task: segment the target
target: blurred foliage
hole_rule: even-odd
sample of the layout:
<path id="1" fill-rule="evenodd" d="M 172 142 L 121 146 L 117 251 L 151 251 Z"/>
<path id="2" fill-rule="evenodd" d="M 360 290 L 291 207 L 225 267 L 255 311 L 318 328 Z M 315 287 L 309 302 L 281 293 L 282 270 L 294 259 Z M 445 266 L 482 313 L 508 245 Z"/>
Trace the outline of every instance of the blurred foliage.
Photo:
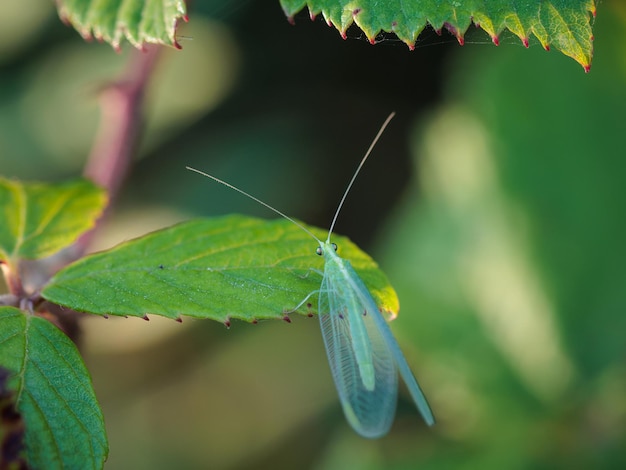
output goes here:
<path id="1" fill-rule="evenodd" d="M 132 55 L 127 51 L 116 55 L 105 45 L 84 43 L 69 34 L 63 40 L 55 41 L 36 51 L 35 59 L 26 64 L 9 61 L 4 67 L 5 71 L 0 77 L 0 125 L 0 163 L 3 175 L 36 178 L 44 173 L 49 177 L 58 177 L 81 170 L 94 138 L 99 119 L 98 99 L 100 91 L 131 66 Z M 232 85 L 237 68 L 238 58 L 230 32 L 220 24 L 200 16 L 191 24 L 181 26 L 181 34 L 190 34 L 194 41 L 204 47 L 186 47 L 184 55 L 168 49 L 163 51 L 158 73 L 150 85 L 145 134 L 140 154 L 145 153 L 197 120 L 222 99 Z"/>
<path id="2" fill-rule="evenodd" d="M 598 23 L 598 54 L 590 77 L 567 74 L 567 64 L 550 56 L 524 56 L 523 51 L 510 49 L 503 54 L 483 50 L 460 56 L 454 67 L 473 70 L 477 73 L 450 76 L 446 104 L 422 118 L 413 139 L 421 185 L 411 190 L 382 238 L 386 254 L 378 258 L 389 274 L 401 300 L 402 336 L 423 350 L 425 386 L 434 385 L 433 408 L 439 412 L 441 440 L 431 461 L 432 467 L 529 468 L 622 468 L 626 463 L 626 351 L 623 333 L 626 329 L 626 247 L 626 220 L 622 214 L 626 191 L 621 177 L 626 169 L 620 150 L 626 129 L 626 69 L 618 63 L 626 52 L 626 31 L 623 20 L 607 11 Z M 454 448 L 459 461 L 451 462 L 448 453 Z"/>
<path id="3" fill-rule="evenodd" d="M 235 323 L 229 331 L 215 322 L 88 318 L 85 322 L 84 352 L 105 417 L 111 447 L 107 468 L 372 468 L 621 468 L 626 466 L 626 387 L 624 231 L 621 145 L 626 107 L 626 13 L 623 1 L 602 2 L 595 27 L 595 66 L 586 76 L 572 60 L 503 38 L 498 49 L 480 34 L 460 48 L 453 37 L 426 32 L 413 53 L 401 42 L 386 36 L 373 48 L 358 30 L 348 30 L 348 41 L 338 40 L 336 32 L 298 15 L 295 28 L 286 22 L 278 4 L 272 10 L 263 2 L 235 1 L 194 2 L 182 52 L 168 51 L 152 83 L 147 110 L 150 120 L 136 166 L 97 246 L 104 247 L 196 214 L 214 215 L 238 212 L 272 218 L 266 210 L 184 170 L 185 164 L 202 168 L 241 187 L 291 215 L 321 227 L 327 226 L 343 189 L 383 117 L 393 110 L 398 113 L 358 180 L 336 227 L 373 255 L 398 291 L 402 311 L 392 326 L 440 422 L 427 430 L 406 395 L 401 397 L 396 423 L 388 437 L 373 442 L 361 439 L 345 424 L 327 366 L 317 321 L 304 318 L 292 322 Z M 98 121 L 97 90 L 121 74 L 130 56 L 113 54 L 108 46 L 77 44 L 76 32 L 51 20 L 19 24 L 17 11 L 13 20 L 25 30 L 0 55 L 0 166 L 4 176 L 59 179 L 80 172 Z M 39 5 L 41 18 L 51 18 L 49 5 Z"/>

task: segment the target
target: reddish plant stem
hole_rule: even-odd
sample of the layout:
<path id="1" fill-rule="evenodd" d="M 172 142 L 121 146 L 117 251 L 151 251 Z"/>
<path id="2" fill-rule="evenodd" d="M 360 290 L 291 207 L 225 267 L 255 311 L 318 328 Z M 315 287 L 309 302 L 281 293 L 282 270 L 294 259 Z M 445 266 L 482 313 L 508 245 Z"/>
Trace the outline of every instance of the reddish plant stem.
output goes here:
<path id="1" fill-rule="evenodd" d="M 147 45 L 143 51 L 134 50 L 131 54 L 127 68 L 122 78 L 104 90 L 101 97 L 101 123 L 83 175 L 105 189 L 109 197 L 108 210 L 116 199 L 122 184 L 128 173 L 144 122 L 142 113 L 144 95 L 162 47 Z M 99 224 L 95 228 L 81 237 L 75 245 L 72 255 L 78 258 L 84 254 Z"/>

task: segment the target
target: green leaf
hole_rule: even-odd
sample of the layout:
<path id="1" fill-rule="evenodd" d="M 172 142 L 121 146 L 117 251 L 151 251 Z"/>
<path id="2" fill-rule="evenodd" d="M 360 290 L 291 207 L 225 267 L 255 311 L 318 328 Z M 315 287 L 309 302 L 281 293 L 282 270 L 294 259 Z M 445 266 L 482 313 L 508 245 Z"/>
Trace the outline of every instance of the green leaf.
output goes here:
<path id="1" fill-rule="evenodd" d="M 27 314 L 12 307 L 0 307 L 0 365 L 14 373 L 10 385 L 16 392 L 16 406 L 25 423 L 25 444 L 29 465 L 36 469 L 97 469 L 102 468 L 108 449 L 102 413 L 96 400 L 90 377 L 74 344 L 56 327 L 47 320 Z"/>
<path id="2" fill-rule="evenodd" d="M 187 20 L 185 2 L 181 0 L 95 0 L 91 1 L 83 0 L 57 0 L 57 6 L 60 18 L 69 23 L 86 39 L 96 38 L 110 43 L 115 49 L 119 49 L 121 41 L 124 37 L 135 47 L 142 48 L 145 43 L 168 45 L 180 48 L 176 40 L 176 30 L 179 19 Z"/>
<path id="3" fill-rule="evenodd" d="M 418 36 L 427 24 L 440 32 L 445 26 L 463 45 L 465 33 L 472 22 L 487 32 L 495 44 L 499 43 L 499 36 L 506 28 L 517 35 L 527 47 L 530 36 L 535 35 L 545 49 L 555 48 L 580 63 L 587 72 L 590 67 L 593 53 L 591 21 L 591 15 L 595 16 L 596 0 L 546 0 L 530 2 L 526 0 L 459 0 L 444 2 L 437 0 L 410 1 L 398 0 L 375 1 L 369 0 L 280 0 L 285 14 L 290 18 L 307 6 L 312 17 L 321 13 L 327 22 L 336 27 L 344 38 L 349 27 L 354 23 L 362 29 L 372 43 L 381 31 L 393 32 L 413 50 Z"/>
<path id="4" fill-rule="evenodd" d="M 316 313 L 317 295 L 313 295 L 301 306 L 306 297 L 320 287 L 323 259 L 315 254 L 316 241 L 298 227 L 286 220 L 269 221 L 241 216 L 228 216 L 219 218 L 194 220 L 156 232 L 120 245 L 110 250 L 87 257 L 58 272 L 41 294 L 50 301 L 76 310 L 99 314 L 142 316 L 151 313 L 172 318 L 187 316 L 212 319 L 228 323 L 231 318 L 253 321 L 260 319 L 281 319 L 296 308 L 300 314 Z M 398 310 L 397 296 L 374 261 L 345 237 L 332 237 L 339 247 L 339 256 L 349 259 L 370 290 L 382 310 L 394 313 Z M 327 232 L 314 228 L 309 229 L 324 240 Z"/>
<path id="5" fill-rule="evenodd" d="M 86 180 L 79 180 L 57 184 L 24 183 L 0 178 L 0 262 L 19 258 L 36 259 L 50 255 L 73 243 L 77 237 L 92 227 L 106 205 L 106 196 L 103 190 Z"/>

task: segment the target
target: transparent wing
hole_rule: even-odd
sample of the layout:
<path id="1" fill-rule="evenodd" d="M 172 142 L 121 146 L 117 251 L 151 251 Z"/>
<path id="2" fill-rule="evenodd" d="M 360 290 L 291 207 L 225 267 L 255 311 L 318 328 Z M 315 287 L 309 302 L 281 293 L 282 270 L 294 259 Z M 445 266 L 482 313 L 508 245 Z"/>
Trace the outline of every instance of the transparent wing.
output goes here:
<path id="1" fill-rule="evenodd" d="M 389 326 L 378 310 L 372 317 L 377 326 L 376 327 L 387 344 L 391 352 L 399 372 L 407 386 L 408 390 L 425 422 L 431 427 L 435 422 L 435 418 L 425 396 L 409 366 Z"/>
<path id="2" fill-rule="evenodd" d="M 322 333 L 332 374 L 346 418 L 355 431 L 364 437 L 373 438 L 379 437 L 387 433 L 394 418 L 397 396 L 397 370 L 393 351 L 390 347 L 387 339 L 380 329 L 375 316 L 380 314 L 367 289 L 342 277 L 340 273 L 326 269 L 319 295 L 319 314 Z"/>

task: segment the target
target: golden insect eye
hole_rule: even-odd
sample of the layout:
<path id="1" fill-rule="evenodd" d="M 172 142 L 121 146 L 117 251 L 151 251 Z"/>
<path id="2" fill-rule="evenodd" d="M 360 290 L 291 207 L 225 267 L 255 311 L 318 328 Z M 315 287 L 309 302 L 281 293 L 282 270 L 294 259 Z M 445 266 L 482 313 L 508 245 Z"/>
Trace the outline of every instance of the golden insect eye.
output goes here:
<path id="1" fill-rule="evenodd" d="M 332 243 L 332 247 L 334 250 L 336 252 L 338 248 L 336 244 L 334 243 Z"/>
<path id="2" fill-rule="evenodd" d="M 323 251 L 321 247 L 318 246 L 316 249 L 316 253 L 317 255 L 321 256 L 323 255 Z"/>

